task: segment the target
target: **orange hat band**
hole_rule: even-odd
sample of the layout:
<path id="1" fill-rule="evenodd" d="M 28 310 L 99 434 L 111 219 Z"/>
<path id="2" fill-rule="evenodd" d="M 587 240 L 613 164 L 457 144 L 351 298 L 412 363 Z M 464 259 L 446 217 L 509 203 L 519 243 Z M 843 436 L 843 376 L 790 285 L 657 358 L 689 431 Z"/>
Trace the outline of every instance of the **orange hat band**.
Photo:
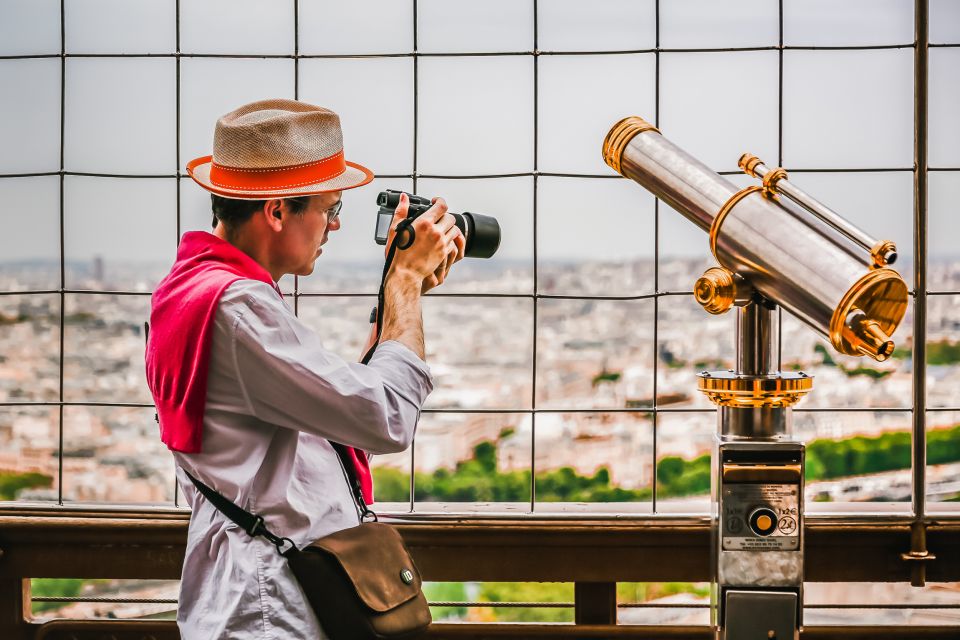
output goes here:
<path id="1" fill-rule="evenodd" d="M 285 167 L 258 169 L 244 169 L 222 166 L 212 161 L 209 177 L 211 183 L 216 186 L 227 189 L 245 191 L 259 191 L 280 190 L 310 185 L 326 181 L 345 173 L 347 167 L 342 150 L 336 154 L 315 162 Z M 211 161 L 213 157 L 198 158 L 197 164 Z"/>

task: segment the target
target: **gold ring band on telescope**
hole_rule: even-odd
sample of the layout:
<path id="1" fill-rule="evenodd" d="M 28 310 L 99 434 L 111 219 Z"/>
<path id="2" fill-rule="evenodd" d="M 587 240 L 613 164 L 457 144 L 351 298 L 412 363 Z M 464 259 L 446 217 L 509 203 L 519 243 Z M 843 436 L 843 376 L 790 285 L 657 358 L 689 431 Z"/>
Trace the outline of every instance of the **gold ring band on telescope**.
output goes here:
<path id="1" fill-rule="evenodd" d="M 605 163 L 621 175 L 621 160 L 624 149 L 634 136 L 645 131 L 653 131 L 660 133 L 658 129 L 648 122 L 637 116 L 631 116 L 618 121 L 608 133 L 603 144 L 603 156 Z"/>
<path id="2" fill-rule="evenodd" d="M 753 193 L 765 191 L 762 186 L 749 186 L 739 191 L 732 196 L 724 203 L 711 225 L 709 235 L 710 248 L 712 253 L 718 261 L 722 263 L 717 255 L 717 251 L 716 246 L 719 233 L 724 220 L 727 215 L 740 200 Z"/>
<path id="3" fill-rule="evenodd" d="M 769 196 L 776 193 L 776 184 L 782 179 L 787 179 L 788 175 L 786 170 L 781 167 L 777 167 L 765 175 L 762 180 L 763 187 Z"/>
<path id="4" fill-rule="evenodd" d="M 760 177 L 754 172 L 757 165 L 762 164 L 762 161 L 756 156 L 750 153 L 743 153 L 738 162 L 738 166 L 748 175 L 752 177 Z"/>

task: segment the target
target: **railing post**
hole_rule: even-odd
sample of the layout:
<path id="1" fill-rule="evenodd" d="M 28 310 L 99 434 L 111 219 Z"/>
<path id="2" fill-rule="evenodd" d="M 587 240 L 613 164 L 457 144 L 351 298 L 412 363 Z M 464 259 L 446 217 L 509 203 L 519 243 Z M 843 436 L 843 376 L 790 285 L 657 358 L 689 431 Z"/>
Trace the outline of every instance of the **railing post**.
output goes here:
<path id="1" fill-rule="evenodd" d="M 615 582 L 575 582 L 575 623 L 579 625 L 588 624 L 592 625 L 605 624 L 614 625 L 617 621 L 617 598 Z"/>
<path id="2" fill-rule="evenodd" d="M 0 638 L 7 640 L 28 640 L 28 626 L 26 622 L 30 600 L 30 583 L 28 579 L 6 575 L 0 572 Z"/>

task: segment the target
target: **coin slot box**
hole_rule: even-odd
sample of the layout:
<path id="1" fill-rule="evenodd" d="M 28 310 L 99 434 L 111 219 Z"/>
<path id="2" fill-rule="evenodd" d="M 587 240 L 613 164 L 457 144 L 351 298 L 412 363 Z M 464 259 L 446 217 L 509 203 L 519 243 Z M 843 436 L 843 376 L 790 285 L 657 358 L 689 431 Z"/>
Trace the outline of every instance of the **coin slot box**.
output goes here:
<path id="1" fill-rule="evenodd" d="M 721 545 L 722 550 L 755 551 L 791 551 L 800 549 L 802 496 L 802 450 L 771 445 L 765 447 L 746 449 L 721 448 L 721 476 L 719 502 Z"/>

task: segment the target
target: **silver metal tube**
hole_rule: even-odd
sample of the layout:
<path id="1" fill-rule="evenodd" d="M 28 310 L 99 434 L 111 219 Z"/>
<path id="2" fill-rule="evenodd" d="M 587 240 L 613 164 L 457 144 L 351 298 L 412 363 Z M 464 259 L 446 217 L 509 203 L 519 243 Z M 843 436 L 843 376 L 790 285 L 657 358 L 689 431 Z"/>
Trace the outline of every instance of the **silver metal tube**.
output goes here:
<path id="1" fill-rule="evenodd" d="M 869 253 L 878 244 L 879 240 L 871 236 L 843 218 L 831 209 L 805 192 L 784 177 L 776 182 L 775 189 L 801 207 Z M 754 168 L 756 175 L 762 179 L 771 170 L 761 163 Z M 892 264 L 895 259 L 895 253 L 894 258 L 887 263 Z"/>
<path id="2" fill-rule="evenodd" d="M 715 256 L 721 265 L 742 276 L 767 298 L 773 300 L 827 337 L 834 312 L 847 292 L 864 274 L 864 264 L 845 253 L 835 251 L 832 243 L 792 215 L 777 202 L 758 195 L 743 198 L 727 215 L 717 239 Z"/>
<path id="3" fill-rule="evenodd" d="M 622 174 L 635 180 L 703 230 L 708 231 L 722 205 L 739 190 L 737 186 L 708 167 L 661 135 L 639 135 L 634 137 L 621 158 Z"/>
<path id="4" fill-rule="evenodd" d="M 882 351 L 907 309 L 907 287 L 901 276 L 891 269 L 870 269 L 850 251 L 838 248 L 836 232 L 809 219 L 800 219 L 784 202 L 763 195 L 759 186 L 741 190 L 669 141 L 641 118 L 628 118 L 616 124 L 604 142 L 604 157 L 608 164 L 623 175 L 641 184 L 709 234 L 710 247 L 721 266 L 744 277 L 761 295 L 786 309 L 828 338 L 839 352 L 854 355 L 868 355 L 882 361 L 890 355 Z M 861 310 L 868 321 L 849 326 L 846 320 L 853 310 Z"/>
<path id="5" fill-rule="evenodd" d="M 793 430 L 792 407 L 754 407 L 748 408 L 721 406 L 718 409 L 718 432 L 722 440 L 771 440 L 790 436 Z"/>
<path id="6" fill-rule="evenodd" d="M 776 375 L 777 371 L 776 355 L 778 351 L 778 321 L 775 307 L 771 308 L 762 302 L 753 302 L 737 309 L 736 347 L 737 373 L 754 376 Z"/>

